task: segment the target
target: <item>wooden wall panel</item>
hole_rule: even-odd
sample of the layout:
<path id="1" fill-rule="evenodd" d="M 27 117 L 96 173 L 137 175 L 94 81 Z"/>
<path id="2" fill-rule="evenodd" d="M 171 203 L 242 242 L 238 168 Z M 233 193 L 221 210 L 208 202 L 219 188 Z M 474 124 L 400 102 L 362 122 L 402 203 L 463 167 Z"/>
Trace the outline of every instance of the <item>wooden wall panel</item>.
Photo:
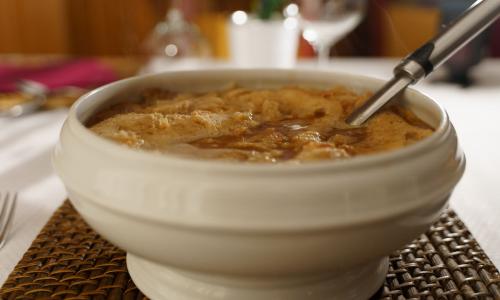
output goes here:
<path id="1" fill-rule="evenodd" d="M 395 4 L 386 6 L 380 19 L 381 23 L 379 33 L 377 37 L 380 38 L 381 56 L 391 56 L 400 57 L 405 56 L 423 44 L 435 35 L 438 30 L 440 22 L 440 13 L 438 9 L 429 7 L 410 5 L 399 5 Z"/>
<path id="2" fill-rule="evenodd" d="M 68 27 L 66 15 L 66 0 L 0 0 L 0 52 L 44 53 L 64 53 L 68 51 L 69 45 L 67 37 Z"/>
<path id="3" fill-rule="evenodd" d="M 159 18 L 159 12 L 156 11 L 152 1 L 136 0 L 70 0 L 68 4 L 68 12 L 69 22 L 71 29 L 71 34 L 69 38 L 71 42 L 71 49 L 72 53 L 79 54 L 95 55 L 104 54 L 128 54 L 137 53 L 143 40 Z"/>
<path id="4" fill-rule="evenodd" d="M 17 31 L 18 23 L 16 4 L 15 0 L 0 0 L 0 52 L 15 52 L 20 46 L 20 42 L 19 35 Z"/>

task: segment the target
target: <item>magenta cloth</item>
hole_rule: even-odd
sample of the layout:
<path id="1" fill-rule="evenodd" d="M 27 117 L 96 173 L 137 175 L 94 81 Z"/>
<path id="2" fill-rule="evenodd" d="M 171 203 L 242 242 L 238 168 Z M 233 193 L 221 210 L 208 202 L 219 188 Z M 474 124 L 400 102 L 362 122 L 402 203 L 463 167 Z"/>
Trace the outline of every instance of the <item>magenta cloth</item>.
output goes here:
<path id="1" fill-rule="evenodd" d="M 107 66 L 95 59 L 78 59 L 39 67 L 21 67 L 9 65 L 0 65 L 0 92 L 11 92 L 16 91 L 18 82 L 22 80 L 28 80 L 37 82 L 42 84 L 50 90 L 55 90 L 59 88 L 70 86 L 84 88 L 92 88 L 114 81 L 118 79 L 116 73 Z"/>

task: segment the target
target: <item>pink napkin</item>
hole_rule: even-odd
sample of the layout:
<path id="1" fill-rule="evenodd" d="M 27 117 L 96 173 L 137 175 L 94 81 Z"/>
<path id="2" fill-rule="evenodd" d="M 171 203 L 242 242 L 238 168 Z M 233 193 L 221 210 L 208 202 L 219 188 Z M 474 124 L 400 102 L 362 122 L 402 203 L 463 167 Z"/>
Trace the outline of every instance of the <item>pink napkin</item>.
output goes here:
<path id="1" fill-rule="evenodd" d="M 79 59 L 70 61 L 38 67 L 22 67 L 7 65 L 0 65 L 0 92 L 12 92 L 17 90 L 17 85 L 19 81 L 24 80 L 35 81 L 45 86 L 51 91 L 56 90 L 60 88 L 69 86 L 83 88 L 89 88 L 96 87 L 114 81 L 118 79 L 117 75 L 108 67 L 95 59 Z"/>

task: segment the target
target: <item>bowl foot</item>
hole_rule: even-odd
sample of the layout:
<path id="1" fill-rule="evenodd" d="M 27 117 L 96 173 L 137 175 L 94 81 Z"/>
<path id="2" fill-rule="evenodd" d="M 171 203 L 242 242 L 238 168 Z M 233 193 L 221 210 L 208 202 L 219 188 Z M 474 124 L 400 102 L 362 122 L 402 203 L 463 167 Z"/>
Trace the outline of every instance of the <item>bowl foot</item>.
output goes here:
<path id="1" fill-rule="evenodd" d="M 282 299 L 291 300 L 301 300 L 305 299 L 318 300 L 334 300 L 367 299 L 377 291 L 385 278 L 388 267 L 388 257 L 381 259 L 348 271 L 312 276 L 278 278 L 272 277 L 266 278 L 262 277 L 252 278 L 193 272 L 164 266 L 127 253 L 127 267 L 134 282 L 141 291 L 150 298 L 156 300 L 213 300 L 217 299 L 260 300 Z"/>

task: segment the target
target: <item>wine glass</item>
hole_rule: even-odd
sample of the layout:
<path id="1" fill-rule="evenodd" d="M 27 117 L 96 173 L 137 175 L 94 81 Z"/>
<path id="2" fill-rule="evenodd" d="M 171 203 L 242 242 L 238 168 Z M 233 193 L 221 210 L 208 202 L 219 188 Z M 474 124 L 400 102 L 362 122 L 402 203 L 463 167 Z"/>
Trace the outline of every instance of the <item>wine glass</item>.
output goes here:
<path id="1" fill-rule="evenodd" d="M 364 15 L 366 7 L 366 0 L 301 0 L 300 5 L 300 11 L 302 20 L 301 25 L 303 29 L 303 38 L 310 43 L 317 55 L 319 62 L 323 62 L 328 61 L 331 47 L 356 27 L 361 21 Z"/>
<path id="2" fill-rule="evenodd" d="M 147 52 L 154 57 L 166 59 L 199 58 L 206 58 L 210 57 L 210 47 L 208 42 L 199 30 L 197 26 L 186 19 L 182 10 L 182 2 L 179 0 L 174 0 L 170 8 L 167 12 L 164 20 L 158 23 L 145 41 L 145 47 Z M 196 4 L 195 2 L 183 0 L 187 3 Z"/>

